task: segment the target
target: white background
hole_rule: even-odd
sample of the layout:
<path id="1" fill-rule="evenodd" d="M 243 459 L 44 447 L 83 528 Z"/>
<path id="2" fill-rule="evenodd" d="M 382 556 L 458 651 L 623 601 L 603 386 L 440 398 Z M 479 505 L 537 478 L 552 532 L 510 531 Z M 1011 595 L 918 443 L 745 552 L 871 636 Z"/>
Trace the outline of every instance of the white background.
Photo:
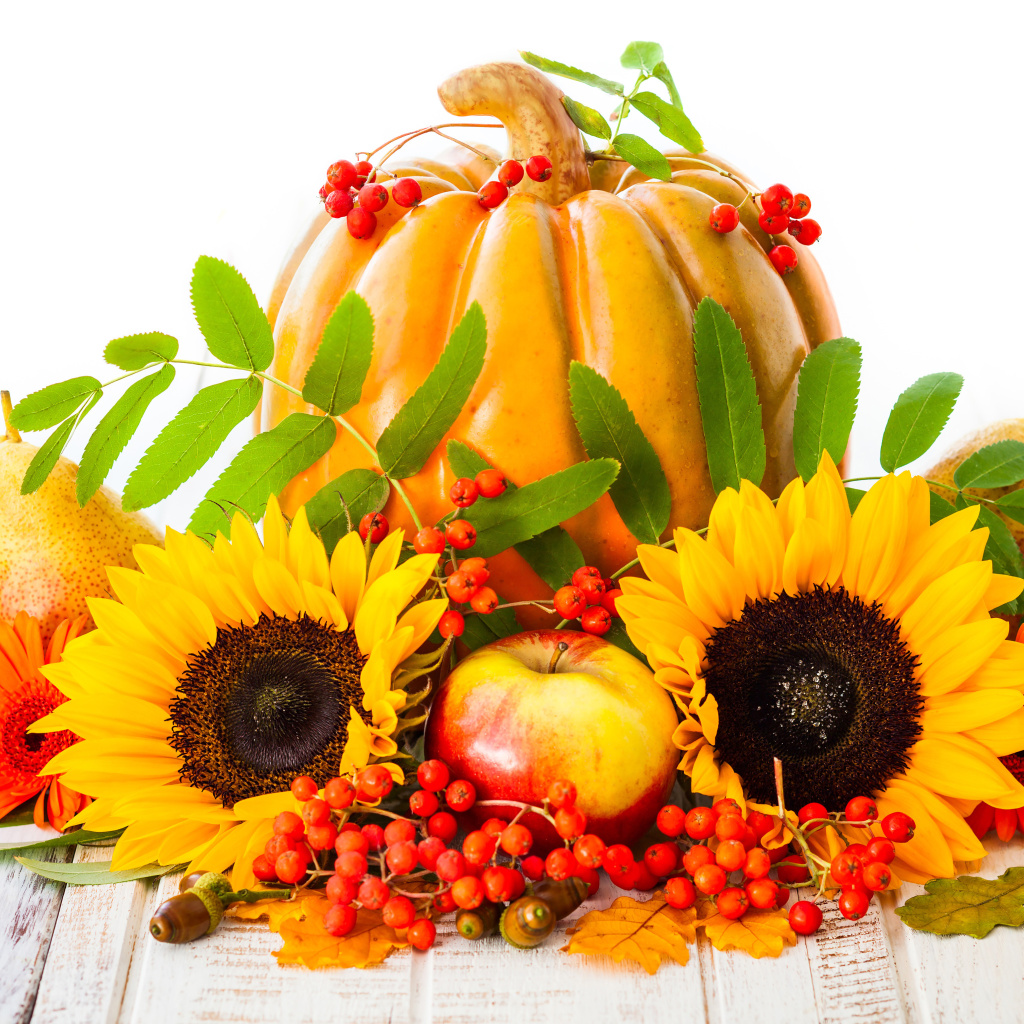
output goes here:
<path id="1" fill-rule="evenodd" d="M 649 3 L 645 4 L 483 3 L 461 6 L 390 3 L 51 3 L 5 3 L 0 14 L 1 145 L 0 385 L 19 397 L 49 382 L 81 374 L 116 376 L 99 359 L 107 339 L 157 329 L 179 337 L 183 356 L 199 357 L 204 349 L 189 312 L 188 285 L 192 263 L 201 252 L 232 261 L 264 300 L 286 246 L 310 213 L 327 163 L 443 117 L 434 86 L 454 70 L 528 49 L 615 78 L 623 45 L 632 38 L 661 41 L 689 114 L 711 149 L 738 163 L 762 186 L 779 179 L 809 194 L 825 233 L 817 248 L 847 333 L 865 346 L 864 390 L 854 437 L 855 474 L 877 472 L 877 452 L 888 409 L 900 391 L 922 373 L 955 369 L 968 379 L 944 442 L 991 419 L 1024 415 L 1019 304 L 1024 260 L 1016 226 L 1021 166 L 1019 5 L 978 2 L 954 12 L 948 5 L 892 3 Z M 108 482 L 118 489 L 162 422 L 185 403 L 196 381 L 185 373 L 156 404 Z M 224 456 L 153 514 L 179 528 L 228 456 Z M 611 98 L 565 82 L 570 95 L 604 109 Z M 68 452 L 77 459 L 87 435 L 83 430 Z M 246 440 L 243 426 L 230 441 L 235 451 Z"/>

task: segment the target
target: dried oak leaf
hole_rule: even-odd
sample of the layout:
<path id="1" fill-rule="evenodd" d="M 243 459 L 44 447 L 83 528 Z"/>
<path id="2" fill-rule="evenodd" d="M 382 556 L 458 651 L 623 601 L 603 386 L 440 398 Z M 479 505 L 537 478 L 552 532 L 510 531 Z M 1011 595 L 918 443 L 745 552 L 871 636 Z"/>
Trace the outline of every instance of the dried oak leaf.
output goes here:
<path id="1" fill-rule="evenodd" d="M 285 944 L 274 954 L 281 963 L 300 963 L 310 968 L 333 966 L 365 968 L 379 964 L 395 950 L 406 947 L 408 943 L 383 922 L 380 911 L 358 910 L 355 926 L 349 934 L 339 939 L 324 931 L 323 918 L 331 904 L 321 893 L 310 893 L 293 900 L 280 900 L 259 904 L 250 904 L 232 908 L 233 917 L 252 920 L 267 916 L 271 931 L 281 933 Z"/>
<path id="2" fill-rule="evenodd" d="M 963 934 L 982 939 L 997 925 L 1020 927 L 1024 924 L 1024 867 L 1012 867 L 995 879 L 972 876 L 933 880 L 925 885 L 926 894 L 913 897 L 895 911 L 905 924 L 913 928 L 938 934 Z"/>
<path id="3" fill-rule="evenodd" d="M 783 910 L 768 911 L 751 909 L 739 920 L 730 920 L 719 914 L 711 901 L 702 901 L 698 906 L 698 927 L 703 927 L 708 938 L 716 949 L 723 951 L 733 949 L 743 950 L 755 958 L 780 956 L 785 946 L 795 944 L 797 936 L 789 924 L 787 913 Z"/>
<path id="4" fill-rule="evenodd" d="M 619 897 L 605 910 L 592 911 L 580 918 L 575 927 L 566 931 L 571 940 L 561 951 L 589 955 L 607 955 L 617 962 L 628 959 L 638 962 L 649 974 L 654 974 L 663 960 L 671 959 L 685 966 L 689 958 L 688 945 L 696 941 L 695 912 L 693 908 L 681 910 L 670 907 L 661 893 L 656 893 L 649 901 L 641 902 L 628 897 Z"/>

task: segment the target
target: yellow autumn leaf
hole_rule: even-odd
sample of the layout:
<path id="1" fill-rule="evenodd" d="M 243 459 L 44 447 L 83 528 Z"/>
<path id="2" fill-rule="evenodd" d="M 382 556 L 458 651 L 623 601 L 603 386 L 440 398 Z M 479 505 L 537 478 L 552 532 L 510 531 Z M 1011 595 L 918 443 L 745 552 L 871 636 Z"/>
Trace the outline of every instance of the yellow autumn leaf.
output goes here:
<path id="1" fill-rule="evenodd" d="M 628 897 L 619 897 L 605 910 L 592 911 L 580 918 L 575 927 L 567 931 L 571 941 L 561 951 L 589 955 L 607 955 L 617 962 L 628 959 L 638 962 L 650 974 L 654 974 L 663 960 L 674 960 L 684 966 L 689 960 L 688 944 L 696 941 L 696 913 L 693 908 L 681 910 L 670 907 L 661 893 L 656 893 L 649 901 L 641 902 Z"/>
<path id="2" fill-rule="evenodd" d="M 363 968 L 379 964 L 395 950 L 406 947 L 408 943 L 383 922 L 380 911 L 358 910 L 355 926 L 349 934 L 339 938 L 328 935 L 323 926 L 323 918 L 331 904 L 321 893 L 308 893 L 294 900 L 279 900 L 233 907 L 230 913 L 233 917 L 250 920 L 268 917 L 271 931 L 281 933 L 285 944 L 274 954 L 281 963 L 300 963 L 310 968 L 331 966 Z"/>
<path id="3" fill-rule="evenodd" d="M 755 958 L 780 956 L 785 946 L 795 944 L 796 936 L 788 921 L 788 913 L 784 910 L 769 911 L 750 909 L 739 920 L 731 920 L 720 915 L 712 901 L 701 901 L 697 908 L 698 918 L 697 927 L 703 927 L 708 938 L 716 949 L 724 951 L 734 949 L 743 950 Z"/>

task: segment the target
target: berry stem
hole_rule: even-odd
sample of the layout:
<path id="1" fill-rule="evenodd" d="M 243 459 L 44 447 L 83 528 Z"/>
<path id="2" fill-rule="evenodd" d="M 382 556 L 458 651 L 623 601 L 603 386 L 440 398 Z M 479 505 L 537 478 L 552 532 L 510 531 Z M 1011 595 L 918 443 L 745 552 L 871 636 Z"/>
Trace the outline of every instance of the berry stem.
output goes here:
<path id="1" fill-rule="evenodd" d="M 443 128 L 500 128 L 504 126 L 500 123 L 451 122 L 419 129 L 415 129 L 395 136 L 380 145 L 372 151 L 365 153 L 365 157 L 369 162 L 374 155 L 393 143 L 403 139 L 407 141 L 420 135 Z M 481 155 L 480 151 L 473 150 Z"/>

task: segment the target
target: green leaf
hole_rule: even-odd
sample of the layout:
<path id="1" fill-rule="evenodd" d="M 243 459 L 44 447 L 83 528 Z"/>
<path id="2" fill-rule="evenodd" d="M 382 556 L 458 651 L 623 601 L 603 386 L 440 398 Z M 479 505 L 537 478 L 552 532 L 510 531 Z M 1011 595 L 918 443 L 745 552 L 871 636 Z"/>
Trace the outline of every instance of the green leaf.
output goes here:
<path id="1" fill-rule="evenodd" d="M 609 493 L 623 521 L 640 543 L 657 544 L 663 531 L 667 528 L 671 510 L 671 498 L 667 480 L 655 450 L 639 426 L 621 393 L 601 375 L 591 368 L 575 361 L 571 363 L 569 376 L 572 411 L 587 454 L 591 459 L 614 458 L 620 463 L 620 471 Z"/>
<path id="2" fill-rule="evenodd" d="M 694 341 L 700 410 L 712 483 L 716 494 L 728 487 L 738 489 L 741 478 L 759 485 L 766 469 L 766 447 L 756 386 L 740 331 L 727 311 L 710 297 L 705 297 L 698 305 L 694 318 Z"/>
<path id="3" fill-rule="evenodd" d="M 630 101 L 633 106 L 657 125 L 663 135 L 694 153 L 701 153 L 704 149 L 704 144 L 700 134 L 683 111 L 679 107 L 669 103 L 656 94 L 649 92 L 642 92 L 633 96 Z"/>
<path id="4" fill-rule="evenodd" d="M 807 356 L 800 371 L 793 434 L 795 465 L 803 480 L 808 481 L 815 473 L 823 453 L 827 451 L 837 465 L 845 452 L 857 409 L 862 361 L 860 344 L 850 338 L 838 338 L 820 345 Z"/>
<path id="5" fill-rule="evenodd" d="M 185 865 L 164 865 L 152 864 L 128 870 L 110 871 L 111 862 L 60 863 L 34 860 L 20 856 L 14 859 L 31 871 L 48 879 L 75 885 L 112 884 L 160 876 L 183 869 Z"/>
<path id="6" fill-rule="evenodd" d="M 854 513 L 867 492 L 862 489 L 846 486 L 845 490 L 851 515 Z"/>
<path id="7" fill-rule="evenodd" d="M 450 466 L 457 477 L 474 477 L 478 473 L 488 468 L 492 468 L 490 463 L 471 448 L 463 442 L 451 438 L 446 444 L 446 453 Z M 515 485 L 511 481 L 507 481 L 508 490 L 515 490 Z"/>
<path id="8" fill-rule="evenodd" d="M 607 121 L 601 113 L 594 109 L 576 101 L 567 96 L 562 96 L 562 103 L 573 122 L 581 131 L 590 136 L 609 140 L 611 136 L 611 129 Z"/>
<path id="9" fill-rule="evenodd" d="M 569 79 L 598 89 L 610 95 L 622 96 L 625 88 L 622 84 L 559 62 L 545 58 L 527 51 L 520 51 L 520 55 L 524 62 L 546 73 Z"/>
<path id="10" fill-rule="evenodd" d="M 962 509 L 975 504 L 979 505 L 978 525 L 989 529 L 989 538 L 982 558 L 992 561 L 993 571 L 997 573 L 1024 578 L 1024 559 L 1018 546 L 1005 523 L 997 515 L 984 505 L 967 498 L 962 493 L 957 495 L 956 508 Z M 1024 612 L 1024 595 L 1001 606 L 993 611 L 997 614 L 1019 614 Z"/>
<path id="11" fill-rule="evenodd" d="M 885 472 L 892 472 L 924 455 L 941 433 L 955 405 L 963 384 L 963 377 L 950 371 L 924 375 L 900 395 L 889 416 L 881 445 L 880 462 Z"/>
<path id="12" fill-rule="evenodd" d="M 621 619 L 613 619 L 609 632 L 604 635 L 603 639 L 613 644 L 634 657 L 646 665 L 647 661 L 642 652 L 633 644 Z"/>
<path id="13" fill-rule="evenodd" d="M 1004 515 L 1020 523 L 1024 523 L 1024 487 L 1001 496 L 996 503 L 999 511 Z"/>
<path id="14" fill-rule="evenodd" d="M 682 106 L 681 97 L 675 84 L 672 75 L 664 61 L 660 61 L 653 69 L 653 76 L 662 82 L 667 87 L 672 105 L 682 111 Z"/>
<path id="15" fill-rule="evenodd" d="M 986 489 L 1013 485 L 1024 479 L 1024 443 L 1016 440 L 1006 439 L 987 446 L 974 453 L 958 467 L 954 475 L 954 483 L 962 489 Z"/>
<path id="16" fill-rule="evenodd" d="M 386 477 L 369 469 L 358 468 L 350 470 L 326 484 L 306 503 L 307 516 L 311 527 L 322 538 L 329 557 L 342 537 L 356 527 L 363 516 L 383 509 L 390 495 L 390 484 Z"/>
<path id="17" fill-rule="evenodd" d="M 149 332 L 118 338 L 109 342 L 104 351 L 105 361 L 127 371 L 137 371 L 154 362 L 174 359 L 178 351 L 178 342 L 176 338 L 159 332 Z"/>
<path id="18" fill-rule="evenodd" d="M 195 265 L 191 285 L 191 296 L 195 316 L 212 355 L 230 365 L 257 371 L 267 370 L 274 357 L 274 345 L 270 324 L 247 281 L 233 266 L 212 257 L 200 256 Z"/>
<path id="19" fill-rule="evenodd" d="M 599 459 L 574 465 L 517 489 L 507 491 L 500 497 L 477 503 L 469 517 L 477 530 L 477 540 L 473 554 L 487 558 L 533 537 L 567 520 L 587 508 L 606 492 L 614 481 L 619 469 L 618 463 L 611 459 Z"/>
<path id="20" fill-rule="evenodd" d="M 640 70 L 644 75 L 653 76 L 655 67 L 664 60 L 662 47 L 658 43 L 633 41 L 629 43 L 620 60 L 623 68 Z"/>
<path id="21" fill-rule="evenodd" d="M 962 934 L 984 939 L 995 926 L 1021 927 L 1024 923 L 1024 867 L 1011 867 L 996 879 L 987 879 L 975 876 L 960 876 L 954 879 L 937 879 L 925 884 L 926 894 L 913 897 L 895 911 L 905 924 L 914 929 L 945 935 Z"/>
<path id="22" fill-rule="evenodd" d="M 269 431 L 258 434 L 247 443 L 215 482 L 193 514 L 188 529 L 198 536 L 214 537 L 219 529 L 227 537 L 230 532 L 230 519 L 236 509 L 241 509 L 255 521 L 263 517 L 270 495 L 280 493 L 292 478 L 305 470 L 329 451 L 337 435 L 337 426 L 331 417 L 294 412 Z"/>
<path id="23" fill-rule="evenodd" d="M 671 180 L 671 169 L 666 157 L 645 140 L 638 136 L 624 133 L 616 136 L 613 144 L 616 154 L 650 177 L 666 181 Z"/>
<path id="24" fill-rule="evenodd" d="M 225 381 L 202 389 L 193 398 L 162 430 L 131 474 L 125 487 L 122 504 L 126 512 L 147 507 L 166 497 L 193 475 L 212 457 L 234 427 L 251 415 L 261 397 L 262 385 L 259 379 L 251 375 L 243 378 Z"/>
<path id="25" fill-rule="evenodd" d="M 21 850 L 39 850 L 53 848 L 60 848 L 72 845 L 81 845 L 111 842 L 120 837 L 125 829 L 119 829 L 111 831 L 95 832 L 80 829 L 64 833 L 58 836 L 35 842 L 0 843 L 0 850 L 4 851 L 16 849 Z"/>
<path id="26" fill-rule="evenodd" d="M 134 434 L 151 402 L 169 387 L 175 376 L 174 366 L 166 364 L 157 372 L 133 383 L 101 420 L 86 445 L 76 481 L 76 495 L 80 508 L 87 503 L 103 482 L 130 439 Z"/>
<path id="27" fill-rule="evenodd" d="M 486 351 L 486 324 L 480 304 L 474 301 L 453 332 L 438 361 L 425 380 L 385 428 L 377 443 L 378 461 L 387 476 L 402 480 L 417 473 L 457 419 L 481 371 Z"/>
<path id="28" fill-rule="evenodd" d="M 54 468 L 64 449 L 78 420 L 77 412 L 66 419 L 57 429 L 53 431 L 40 447 L 27 467 L 21 486 L 21 494 L 26 495 L 34 492 L 40 488 Z"/>
<path id="29" fill-rule="evenodd" d="M 930 503 L 930 523 L 933 524 L 947 517 L 952 514 L 957 510 L 955 506 L 945 499 L 933 491 L 929 491 Z"/>
<path id="30" fill-rule="evenodd" d="M 59 423 L 78 409 L 93 396 L 101 393 L 101 382 L 94 377 L 82 376 L 47 386 L 27 396 L 15 405 L 10 416 L 12 425 L 21 430 L 30 431 L 47 429 Z"/>
<path id="31" fill-rule="evenodd" d="M 465 620 L 465 628 L 460 640 L 471 650 L 505 637 L 510 636 L 521 631 L 512 608 L 502 608 L 488 615 L 476 614 L 467 614 Z"/>
<path id="32" fill-rule="evenodd" d="M 340 301 L 325 328 L 313 361 L 306 374 L 302 390 L 303 399 L 331 415 L 341 416 L 359 402 L 364 381 L 370 365 L 373 349 L 374 321 L 368 305 L 363 297 L 350 290 Z"/>

